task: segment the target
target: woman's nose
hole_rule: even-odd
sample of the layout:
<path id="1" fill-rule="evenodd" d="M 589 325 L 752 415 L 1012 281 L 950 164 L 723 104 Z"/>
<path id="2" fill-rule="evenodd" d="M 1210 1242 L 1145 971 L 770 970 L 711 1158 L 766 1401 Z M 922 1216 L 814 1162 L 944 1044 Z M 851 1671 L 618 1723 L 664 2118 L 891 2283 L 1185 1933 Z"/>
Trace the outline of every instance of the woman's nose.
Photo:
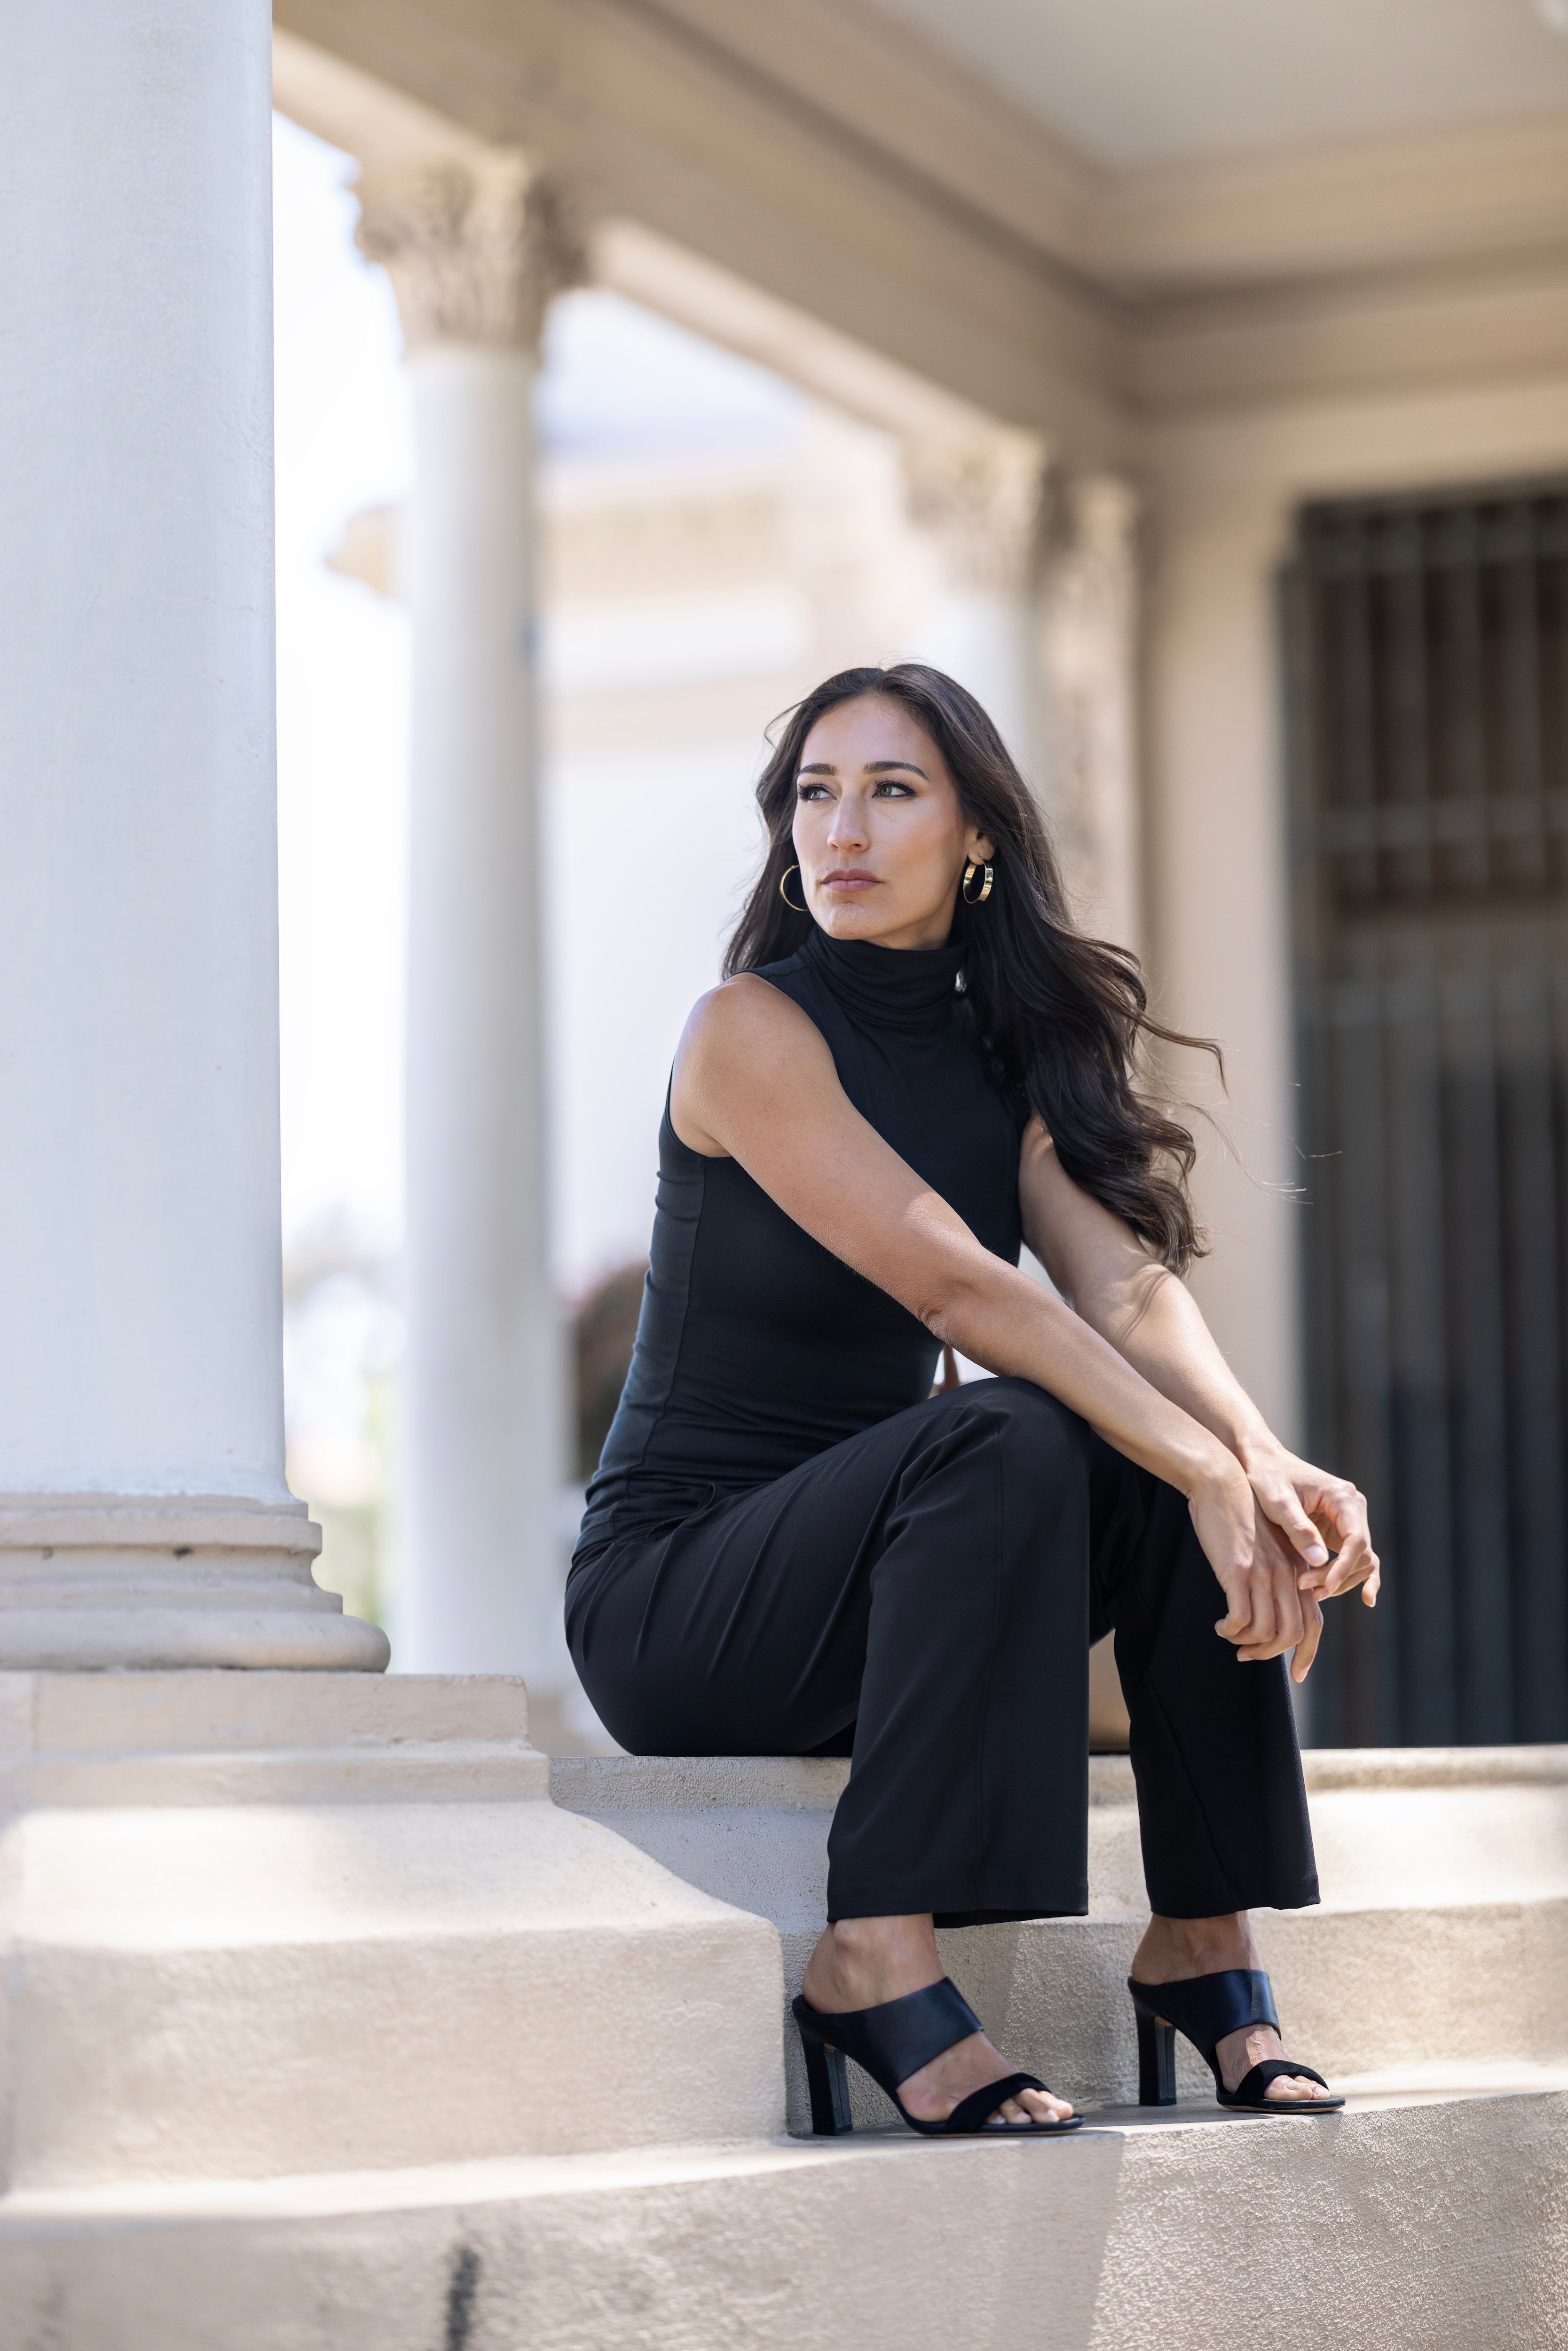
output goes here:
<path id="1" fill-rule="evenodd" d="M 863 848 L 867 840 L 863 814 L 848 796 L 837 804 L 829 836 L 829 847 L 836 851 Z"/>

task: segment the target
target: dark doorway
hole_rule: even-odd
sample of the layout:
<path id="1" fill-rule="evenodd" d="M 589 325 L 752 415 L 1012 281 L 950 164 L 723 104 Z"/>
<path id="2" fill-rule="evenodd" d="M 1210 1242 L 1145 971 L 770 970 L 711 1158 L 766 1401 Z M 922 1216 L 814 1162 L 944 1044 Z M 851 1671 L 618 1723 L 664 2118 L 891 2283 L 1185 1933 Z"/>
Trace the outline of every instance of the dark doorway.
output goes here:
<path id="1" fill-rule="evenodd" d="M 1309 1397 L 1314 1457 L 1353 1475 L 1367 1492 L 1389 1580 L 1375 1614 L 1348 1601 L 1333 1607 L 1315 1685 L 1318 1744 L 1481 1743 L 1568 1740 L 1568 483 L 1311 505 L 1302 510 L 1284 589 L 1301 1096 Z"/>

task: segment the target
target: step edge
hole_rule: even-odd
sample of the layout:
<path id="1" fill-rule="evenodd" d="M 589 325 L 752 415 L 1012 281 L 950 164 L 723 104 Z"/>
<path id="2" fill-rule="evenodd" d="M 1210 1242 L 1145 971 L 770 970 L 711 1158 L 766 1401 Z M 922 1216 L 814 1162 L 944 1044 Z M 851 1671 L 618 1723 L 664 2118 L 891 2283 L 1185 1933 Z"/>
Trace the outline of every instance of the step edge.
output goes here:
<path id="1" fill-rule="evenodd" d="M 891 2130 L 830 2141 L 785 2136 L 547 2157 L 494 2158 L 414 2168 L 277 2176 L 266 2179 L 110 2183 L 71 2189 L 18 2189 L 0 2198 L 0 2243 L 45 2230 L 97 2224 L 106 2229 L 239 2220 L 325 2220 L 532 2199 L 563 2193 L 606 2194 L 652 2186 L 800 2172 L 826 2165 L 894 2161 L 927 2164 L 960 2159 L 984 2143 L 971 2138 L 942 2143 Z M 1435 2103 L 1474 2105 L 1568 2097 L 1567 2066 L 1560 2080 L 1449 2092 L 1437 2097 L 1418 2089 L 1405 2098 L 1387 2092 L 1378 2106 L 1349 2110 L 1347 2120 L 1427 2110 Z M 1089 2113 L 1083 2129 L 1053 2144 L 1082 2150 L 1139 2140 L 1150 2126 L 1133 2121 L 1095 2122 Z M 1270 2120 L 1195 2108 L 1159 2126 L 1162 2133 L 1233 2131 L 1240 2122 Z"/>

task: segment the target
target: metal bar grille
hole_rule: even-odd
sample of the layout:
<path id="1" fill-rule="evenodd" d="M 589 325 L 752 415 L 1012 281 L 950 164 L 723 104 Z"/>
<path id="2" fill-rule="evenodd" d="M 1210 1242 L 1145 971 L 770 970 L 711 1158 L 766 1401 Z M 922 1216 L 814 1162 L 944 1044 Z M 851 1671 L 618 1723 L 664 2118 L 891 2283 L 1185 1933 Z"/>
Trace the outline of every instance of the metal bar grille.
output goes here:
<path id="1" fill-rule="evenodd" d="M 1329 1612 L 1314 1730 L 1325 1743 L 1483 1743 L 1568 1739 L 1568 484 L 1314 505 L 1302 510 L 1283 589 L 1306 1211 L 1306 1329 L 1313 1448 L 1367 1489 L 1390 1581 L 1375 1615 L 1351 1604 Z"/>

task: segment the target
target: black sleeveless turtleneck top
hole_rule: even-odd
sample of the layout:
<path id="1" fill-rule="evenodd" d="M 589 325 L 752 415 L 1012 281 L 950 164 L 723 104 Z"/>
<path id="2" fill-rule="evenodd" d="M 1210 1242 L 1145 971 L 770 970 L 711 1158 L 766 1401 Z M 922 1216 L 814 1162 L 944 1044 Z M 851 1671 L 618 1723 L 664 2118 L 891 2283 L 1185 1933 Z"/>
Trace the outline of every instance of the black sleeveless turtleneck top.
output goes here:
<path id="1" fill-rule="evenodd" d="M 915 1315 L 834 1256 L 793 1221 L 734 1159 L 698 1155 L 675 1135 L 667 1104 L 661 1127 L 656 1220 L 632 1367 L 597 1472 L 589 1487 L 578 1560 L 616 1536 L 673 1524 L 716 1499 L 772 1480 L 820 1452 L 923 1399 L 932 1387 L 938 1346 Z M 1019 1200 L 1019 1127 L 966 1035 L 955 995 L 961 949 L 892 950 L 869 943 L 839 941 L 814 926 L 800 952 L 758 973 L 802 1008 L 826 1039 L 847 1097 L 896 1153 L 954 1207 L 985 1248 L 1016 1264 L 1021 1242 Z"/>

